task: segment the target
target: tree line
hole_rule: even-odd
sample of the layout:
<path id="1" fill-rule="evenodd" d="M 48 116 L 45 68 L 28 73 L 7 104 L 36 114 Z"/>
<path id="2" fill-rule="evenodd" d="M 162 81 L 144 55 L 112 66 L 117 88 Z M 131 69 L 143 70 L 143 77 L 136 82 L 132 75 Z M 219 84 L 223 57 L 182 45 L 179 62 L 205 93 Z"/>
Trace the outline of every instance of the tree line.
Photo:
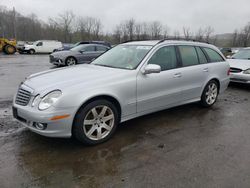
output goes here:
<path id="1" fill-rule="evenodd" d="M 0 36 L 8 38 L 16 38 L 17 40 L 28 41 L 32 41 L 44 39 L 61 41 L 65 43 L 73 43 L 78 41 L 91 40 L 105 40 L 110 42 L 116 44 L 131 40 L 139 40 L 162 39 L 167 38 L 178 39 L 183 38 L 185 39 L 202 41 L 216 44 L 218 43 L 216 35 L 214 35 L 214 29 L 210 26 L 198 29 L 196 32 L 191 31 L 191 27 L 183 27 L 181 31 L 176 30 L 172 32 L 168 26 L 158 21 L 146 22 L 139 22 L 132 18 L 127 20 L 122 21 L 114 27 L 111 33 L 104 32 L 104 28 L 101 20 L 93 17 L 87 17 L 77 16 L 71 11 L 66 11 L 53 18 L 49 18 L 47 22 L 42 21 L 34 14 L 32 14 L 25 16 L 17 12 L 15 9 L 11 10 L 6 8 L 7 7 L 0 6 Z M 248 24 L 242 30 L 235 30 L 230 39 L 225 43 L 229 46 L 248 46 L 250 43 L 250 24 Z"/>

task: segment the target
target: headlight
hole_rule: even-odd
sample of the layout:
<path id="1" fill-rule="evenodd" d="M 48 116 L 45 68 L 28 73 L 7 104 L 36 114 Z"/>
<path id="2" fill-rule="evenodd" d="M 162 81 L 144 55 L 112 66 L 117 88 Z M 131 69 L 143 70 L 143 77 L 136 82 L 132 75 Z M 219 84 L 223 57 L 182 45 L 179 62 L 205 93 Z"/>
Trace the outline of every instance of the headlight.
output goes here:
<path id="1" fill-rule="evenodd" d="M 37 106 L 40 99 L 40 95 L 38 95 L 33 99 L 32 103 L 31 107 L 32 105 L 32 107 Z"/>
<path id="2" fill-rule="evenodd" d="M 250 69 L 246 69 L 248 70 L 243 71 L 244 74 L 250 74 Z"/>
<path id="3" fill-rule="evenodd" d="M 62 92 L 58 90 L 54 91 L 53 91 L 49 93 L 44 97 L 42 99 L 40 103 L 39 104 L 38 109 L 41 110 L 45 110 L 49 108 L 58 101 L 58 100 L 62 94 Z"/>

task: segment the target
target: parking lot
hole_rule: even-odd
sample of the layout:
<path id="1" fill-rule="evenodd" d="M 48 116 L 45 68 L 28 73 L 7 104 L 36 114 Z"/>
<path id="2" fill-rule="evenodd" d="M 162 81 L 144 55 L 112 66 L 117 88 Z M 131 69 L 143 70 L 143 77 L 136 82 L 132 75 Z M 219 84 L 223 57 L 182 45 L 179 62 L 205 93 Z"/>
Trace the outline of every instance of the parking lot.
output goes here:
<path id="1" fill-rule="evenodd" d="M 59 184 L 63 187 L 249 187 L 250 181 L 250 107 L 250 86 L 231 84 L 227 91 L 219 96 L 218 102 L 210 109 L 203 108 L 196 103 L 159 112 L 129 121 L 120 125 L 114 137 L 106 143 L 92 147 L 86 147 L 72 139 L 56 139 L 43 137 L 29 131 L 12 118 L 11 109 L 12 99 L 20 82 L 30 74 L 54 68 L 49 62 L 48 55 L 20 55 L 6 56 L 0 54 L 0 187 L 54 187 Z"/>

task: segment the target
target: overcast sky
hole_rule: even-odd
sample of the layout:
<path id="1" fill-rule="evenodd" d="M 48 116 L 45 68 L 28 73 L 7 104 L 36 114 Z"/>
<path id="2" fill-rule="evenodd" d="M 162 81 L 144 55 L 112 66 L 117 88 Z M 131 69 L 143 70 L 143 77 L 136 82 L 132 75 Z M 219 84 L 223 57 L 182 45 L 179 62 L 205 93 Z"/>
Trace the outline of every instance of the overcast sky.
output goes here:
<path id="1" fill-rule="evenodd" d="M 72 10 L 75 15 L 98 17 L 102 22 L 106 31 L 111 31 L 117 23 L 125 19 L 134 18 L 139 21 L 159 21 L 168 26 L 173 33 L 176 30 L 182 30 L 182 26 L 189 27 L 194 31 L 201 27 L 210 26 L 214 28 L 216 33 L 226 33 L 233 32 L 236 28 L 240 28 L 250 21 L 250 0 L 239 0 L 235 1 L 229 0 L 0 0 L 0 4 L 8 7 L 9 8 L 15 7 L 17 11 L 21 12 L 22 14 L 27 15 L 34 12 L 39 18 L 46 21 L 50 17 L 55 17 L 60 13 L 67 10 Z"/>

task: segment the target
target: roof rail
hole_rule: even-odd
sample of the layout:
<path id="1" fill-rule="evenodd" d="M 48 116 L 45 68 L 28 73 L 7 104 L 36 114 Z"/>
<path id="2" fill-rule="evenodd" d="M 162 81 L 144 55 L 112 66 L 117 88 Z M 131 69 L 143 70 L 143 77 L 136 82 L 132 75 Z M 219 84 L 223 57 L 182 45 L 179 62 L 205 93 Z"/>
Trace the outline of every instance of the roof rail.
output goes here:
<path id="1" fill-rule="evenodd" d="M 134 42 L 143 41 L 153 41 L 155 39 L 140 39 L 138 40 L 128 40 L 121 43 L 122 44 L 130 42 Z M 157 40 L 156 39 L 156 41 L 157 41 Z"/>
<path id="2" fill-rule="evenodd" d="M 186 39 L 188 38 L 176 37 L 169 37 L 164 39 L 163 39 L 158 42 L 158 44 L 168 40 L 172 40 L 183 41 L 187 41 L 198 42 L 210 44 L 209 42 L 202 40 L 198 40 L 190 38 Z"/>
<path id="3" fill-rule="evenodd" d="M 187 41 L 198 42 L 210 44 L 210 43 L 204 40 L 199 40 L 190 38 L 186 39 L 188 38 L 178 37 L 166 37 L 168 38 L 161 39 L 157 44 L 161 43 L 168 40 L 172 40 L 183 41 Z M 120 43 L 122 44 L 130 42 L 139 41 L 152 41 L 157 39 L 143 39 L 145 40 L 141 39 L 143 40 L 127 40 L 127 41 Z"/>

